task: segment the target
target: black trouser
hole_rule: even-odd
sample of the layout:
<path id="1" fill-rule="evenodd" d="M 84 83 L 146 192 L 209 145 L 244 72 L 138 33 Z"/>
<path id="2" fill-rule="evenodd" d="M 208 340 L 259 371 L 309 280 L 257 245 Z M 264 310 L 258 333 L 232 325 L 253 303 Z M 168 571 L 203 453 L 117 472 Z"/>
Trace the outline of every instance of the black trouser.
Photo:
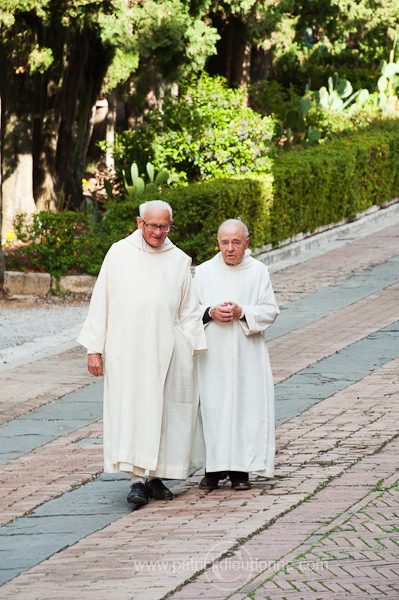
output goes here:
<path id="1" fill-rule="evenodd" d="M 223 479 L 228 475 L 231 482 L 243 481 L 247 482 L 249 478 L 249 474 L 245 472 L 233 471 L 228 471 L 210 472 L 206 471 L 205 473 L 207 477 L 214 478 L 218 480 Z"/>

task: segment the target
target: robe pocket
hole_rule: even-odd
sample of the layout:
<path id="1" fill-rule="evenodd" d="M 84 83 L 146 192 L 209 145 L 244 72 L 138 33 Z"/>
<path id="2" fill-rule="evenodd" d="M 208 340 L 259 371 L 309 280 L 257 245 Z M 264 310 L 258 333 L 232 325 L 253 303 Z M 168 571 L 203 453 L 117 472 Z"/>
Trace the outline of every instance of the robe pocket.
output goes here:
<path id="1" fill-rule="evenodd" d="M 170 396 L 173 403 L 193 403 L 193 347 L 190 339 L 184 333 L 178 325 L 175 329 L 175 346 L 169 373 L 170 374 L 171 392 Z"/>

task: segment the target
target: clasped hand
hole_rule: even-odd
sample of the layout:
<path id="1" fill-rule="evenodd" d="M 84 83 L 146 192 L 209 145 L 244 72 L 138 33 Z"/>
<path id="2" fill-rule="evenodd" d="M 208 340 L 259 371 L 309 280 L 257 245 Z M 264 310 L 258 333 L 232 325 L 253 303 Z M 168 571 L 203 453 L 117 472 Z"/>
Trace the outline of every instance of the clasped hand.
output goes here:
<path id="1" fill-rule="evenodd" d="M 239 319 L 242 313 L 242 307 L 231 301 L 228 301 L 221 304 L 216 305 L 212 308 L 211 313 L 212 318 L 220 322 L 225 323 L 231 322 L 235 319 Z"/>

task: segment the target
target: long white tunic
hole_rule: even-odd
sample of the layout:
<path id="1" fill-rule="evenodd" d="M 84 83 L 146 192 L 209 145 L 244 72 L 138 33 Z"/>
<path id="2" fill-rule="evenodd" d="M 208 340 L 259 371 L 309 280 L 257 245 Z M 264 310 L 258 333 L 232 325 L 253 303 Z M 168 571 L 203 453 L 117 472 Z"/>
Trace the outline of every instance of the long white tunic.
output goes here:
<path id="1" fill-rule="evenodd" d="M 274 389 L 271 367 L 263 332 L 275 321 L 279 311 L 272 287 L 268 269 L 265 265 L 249 256 L 247 250 L 241 263 L 235 266 L 227 265 L 220 254 L 196 268 L 194 281 L 203 312 L 207 307 L 231 300 L 244 308 L 246 318 L 223 324 L 213 319 L 206 326 L 208 352 L 197 358 L 199 376 L 200 404 L 206 451 L 206 470 L 210 472 L 228 470 L 246 472 L 254 472 L 267 477 L 273 476 L 274 470 L 275 442 Z"/>
<path id="2" fill-rule="evenodd" d="M 191 259 L 167 238 L 161 247 L 154 248 L 146 244 L 139 229 L 127 238 L 115 243 L 106 255 L 94 289 L 87 318 L 79 335 L 78 343 L 105 356 L 104 387 L 104 471 L 109 472 L 122 471 L 168 478 L 186 478 L 190 467 L 190 455 L 196 407 L 193 391 L 193 355 L 207 349 L 201 312 L 193 285 L 190 267 Z"/>

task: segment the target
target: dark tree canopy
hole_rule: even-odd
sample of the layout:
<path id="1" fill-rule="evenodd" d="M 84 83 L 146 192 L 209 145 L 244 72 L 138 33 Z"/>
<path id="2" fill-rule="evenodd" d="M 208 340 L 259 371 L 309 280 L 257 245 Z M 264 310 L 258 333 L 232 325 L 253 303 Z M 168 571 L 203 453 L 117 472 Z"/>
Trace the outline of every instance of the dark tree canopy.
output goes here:
<path id="1" fill-rule="evenodd" d="M 287 87 L 292 83 L 300 89 L 317 68 L 338 70 L 341 76 L 348 77 L 348 69 L 373 72 L 383 58 L 387 60 L 399 19 L 397 0 L 349 0 L 344 3 L 331 0 L 144 0 L 2 0 L 0 10 L 0 94 L 2 118 L 2 183 L 3 218 L 8 228 L 16 212 L 33 212 L 38 209 L 63 206 L 78 207 L 82 202 L 81 183 L 93 126 L 94 107 L 98 98 L 112 95 L 124 101 L 130 126 L 140 121 L 140 117 L 183 77 L 206 70 L 225 77 L 230 85 L 239 85 L 246 89 L 256 80 L 275 79 Z"/>

